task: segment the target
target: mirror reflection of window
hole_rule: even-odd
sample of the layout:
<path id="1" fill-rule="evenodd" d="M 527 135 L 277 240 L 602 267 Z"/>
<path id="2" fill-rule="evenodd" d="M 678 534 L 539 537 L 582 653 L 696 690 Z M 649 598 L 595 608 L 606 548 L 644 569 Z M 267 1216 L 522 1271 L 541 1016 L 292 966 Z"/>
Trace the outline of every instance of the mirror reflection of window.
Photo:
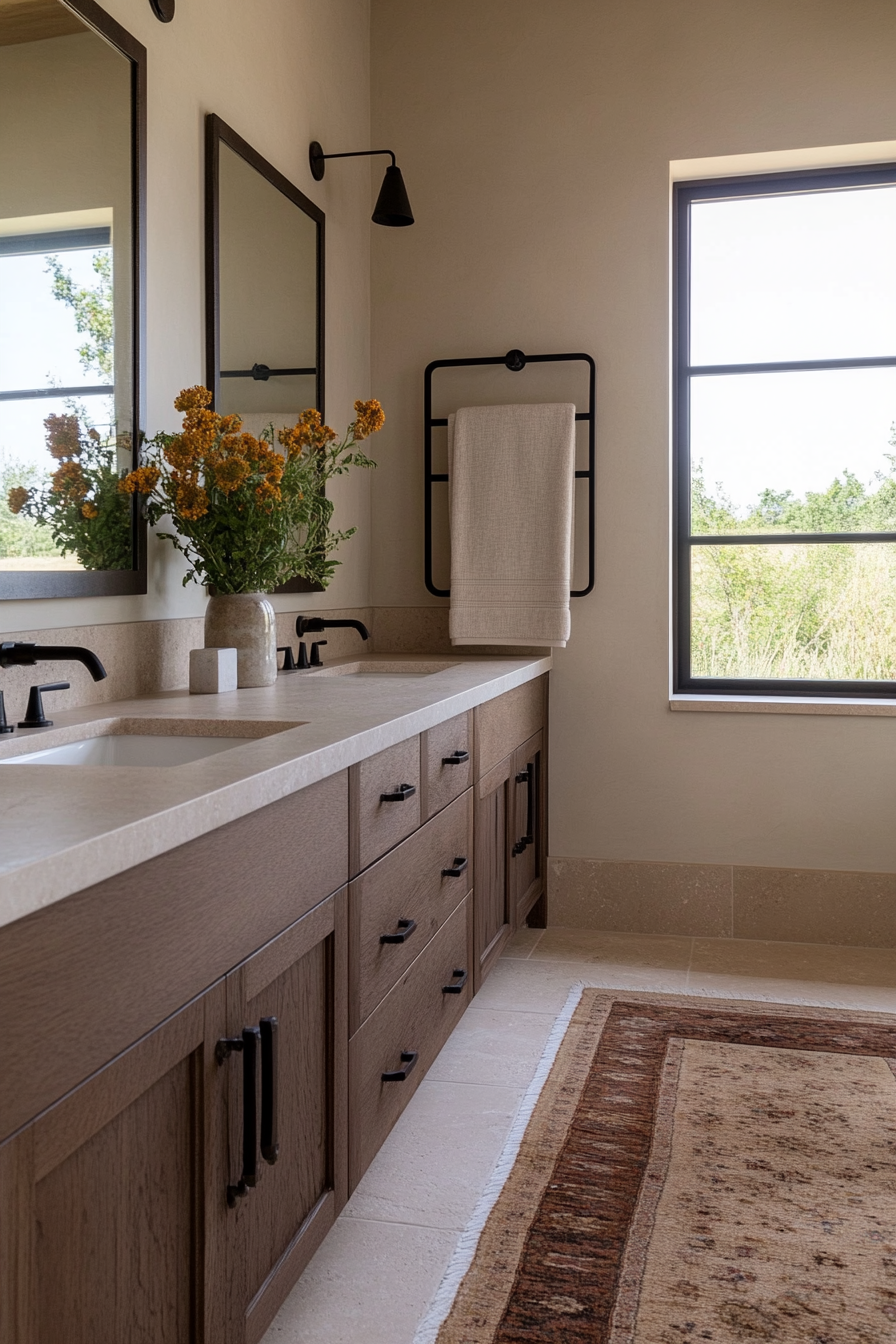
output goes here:
<path id="1" fill-rule="evenodd" d="M 129 333 L 132 321 L 131 168 L 131 63 L 63 5 L 46 0 L 19 0 L 0 8 L 0 571 L 47 569 L 82 570 L 131 567 L 130 519 L 113 498 L 112 478 L 131 465 L 133 394 L 131 342 L 115 332 Z M 74 446 L 73 419 L 83 446 L 69 455 L 103 476 L 64 497 L 52 486 L 61 466 L 61 425 Z M 86 537 L 91 522 L 111 512 L 112 544 L 100 548 Z M 57 507 L 68 499 L 77 526 L 58 526 Z M 16 511 L 9 503 L 11 490 L 30 491 L 30 503 Z M 39 518 L 35 500 L 47 502 Z"/>
<path id="2" fill-rule="evenodd" d="M 283 421 L 316 404 L 317 285 L 317 223 L 225 143 L 221 142 L 219 166 L 219 231 L 220 391 L 217 408 L 223 413 L 268 414 Z"/>

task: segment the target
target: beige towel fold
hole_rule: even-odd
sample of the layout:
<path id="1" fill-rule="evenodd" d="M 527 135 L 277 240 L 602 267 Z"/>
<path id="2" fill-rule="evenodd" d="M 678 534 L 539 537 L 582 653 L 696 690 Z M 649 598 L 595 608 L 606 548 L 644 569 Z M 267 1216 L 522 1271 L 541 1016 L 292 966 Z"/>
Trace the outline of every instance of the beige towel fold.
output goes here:
<path id="1" fill-rule="evenodd" d="M 575 460 L 575 405 L 568 403 L 460 408 L 449 420 L 449 475 L 451 551 L 450 637 L 453 644 L 501 644 L 564 647 L 569 637 L 570 548 Z"/>

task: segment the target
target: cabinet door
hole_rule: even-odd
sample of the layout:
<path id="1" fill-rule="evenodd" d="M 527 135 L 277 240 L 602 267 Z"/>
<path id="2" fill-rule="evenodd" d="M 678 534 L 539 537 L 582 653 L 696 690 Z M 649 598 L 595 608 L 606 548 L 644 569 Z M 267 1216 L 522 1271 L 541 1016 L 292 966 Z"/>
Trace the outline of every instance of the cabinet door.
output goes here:
<path id="1" fill-rule="evenodd" d="M 247 1099 L 258 1124 L 254 1155 L 256 1182 L 242 1196 L 231 1190 L 228 1240 L 232 1313 L 240 1343 L 253 1344 L 260 1339 L 347 1199 L 347 894 L 345 888 L 321 903 L 232 972 L 227 979 L 229 1037 L 238 1041 L 244 1029 L 270 1031 L 270 1019 L 276 1020 L 272 1038 L 263 1036 L 257 1044 L 258 1069 L 254 1093 L 247 1098 L 243 1052 L 231 1054 L 224 1064 L 231 1078 L 228 1186 L 238 1188 L 245 1171 L 244 1147 Z"/>
<path id="2" fill-rule="evenodd" d="M 513 768 L 514 796 L 510 841 L 510 879 L 515 928 L 521 926 L 544 893 L 545 845 L 545 789 L 546 767 L 543 732 L 538 732 L 515 751 Z"/>
<path id="3" fill-rule="evenodd" d="M 515 813 L 513 790 L 513 756 L 509 756 L 480 779 L 475 790 L 474 851 L 474 992 L 477 992 L 510 934 L 513 926 L 514 906 L 510 877 L 509 833 Z"/>
<path id="4" fill-rule="evenodd" d="M 218 1114 L 215 1046 L 225 1026 L 225 991 L 221 981 L 97 1073 L 0 1147 L 0 1339 L 15 1344 L 209 1344 L 226 1338 L 224 1271 L 212 1248 L 220 1244 L 222 1206 L 212 1196 L 218 1139 L 213 1126 L 206 1136 L 205 1116 Z"/>

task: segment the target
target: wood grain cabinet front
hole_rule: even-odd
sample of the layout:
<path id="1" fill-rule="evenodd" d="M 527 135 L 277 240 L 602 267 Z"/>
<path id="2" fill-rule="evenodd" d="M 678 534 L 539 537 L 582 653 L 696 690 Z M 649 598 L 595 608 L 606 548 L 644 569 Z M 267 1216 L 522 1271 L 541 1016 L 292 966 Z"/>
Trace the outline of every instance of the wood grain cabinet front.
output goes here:
<path id="1" fill-rule="evenodd" d="M 380 861 L 368 869 L 350 884 L 349 900 L 350 936 L 350 1031 L 357 1030 L 466 895 L 472 886 L 472 792 L 467 791 Z"/>
<path id="2" fill-rule="evenodd" d="M 350 1188 L 355 1187 L 465 1010 L 472 996 L 472 978 L 469 973 L 472 950 L 472 899 L 467 897 L 423 950 L 372 1015 L 352 1037 L 349 1046 L 350 1103 L 349 1108 L 349 1160 Z"/>
<path id="3" fill-rule="evenodd" d="M 523 924 L 544 894 L 546 837 L 546 754 L 544 748 L 544 733 L 540 731 L 516 750 L 513 760 L 514 803 L 510 837 L 510 893 L 516 928 Z"/>
<path id="4" fill-rule="evenodd" d="M 351 767 L 349 772 L 350 824 L 349 850 L 351 875 L 356 875 L 418 828 L 421 820 L 420 795 L 420 738 L 415 736 L 368 758 Z"/>
<path id="5" fill-rule="evenodd" d="M 223 1252 L 227 1211 L 221 1190 L 218 1158 L 226 1106 L 215 1049 L 226 1028 L 224 983 L 218 982 L 0 1147 L 0 1339 L 9 1344 L 114 1344 L 142 1340 L 160 1344 L 202 1344 L 233 1339 Z"/>
<path id="6" fill-rule="evenodd" d="M 493 967 L 511 934 L 526 921 L 543 927 L 545 916 L 545 871 L 547 836 L 546 680 L 544 676 L 479 707 L 476 712 L 477 779 L 474 788 L 475 870 L 474 874 L 475 984 L 476 992 Z M 496 753 L 511 747 L 507 754 L 495 761 Z"/>
<path id="7" fill-rule="evenodd" d="M 347 1033 L 346 889 L 325 900 L 227 976 L 228 1039 L 237 1044 L 247 1031 L 255 1066 L 248 1069 L 245 1049 L 226 1054 L 221 1067 L 229 1074 L 228 1121 L 216 1198 L 220 1207 L 226 1203 L 227 1277 L 234 1336 L 242 1344 L 257 1344 L 347 1199 Z"/>
<path id="8" fill-rule="evenodd" d="M 423 784 L 422 816 L 424 820 L 431 817 L 471 786 L 473 778 L 473 714 L 469 712 L 453 718 L 428 730 L 421 736 L 421 773 Z"/>

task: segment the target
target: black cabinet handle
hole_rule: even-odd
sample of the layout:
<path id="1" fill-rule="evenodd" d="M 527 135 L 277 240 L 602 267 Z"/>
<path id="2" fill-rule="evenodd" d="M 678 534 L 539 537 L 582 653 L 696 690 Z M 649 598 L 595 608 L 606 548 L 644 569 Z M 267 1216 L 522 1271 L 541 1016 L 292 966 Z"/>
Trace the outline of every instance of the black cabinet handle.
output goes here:
<path id="1" fill-rule="evenodd" d="M 440 871 L 442 876 L 456 878 L 461 876 L 468 866 L 468 858 L 461 856 L 455 856 L 453 866 L 444 868 Z"/>
<path id="2" fill-rule="evenodd" d="M 402 1051 L 400 1057 L 402 1063 L 405 1067 L 398 1070 L 383 1072 L 380 1079 L 384 1082 L 402 1082 L 406 1080 L 413 1070 L 418 1060 L 418 1051 Z"/>
<path id="3" fill-rule="evenodd" d="M 460 994 L 465 986 L 468 977 L 466 969 L 456 969 L 452 972 L 454 977 L 460 977 L 457 981 L 442 987 L 443 994 Z"/>
<path id="4" fill-rule="evenodd" d="M 278 1091 L 279 1059 L 278 1040 L 279 1026 L 277 1017 L 269 1016 L 260 1019 L 261 1071 L 261 1135 L 260 1144 L 262 1156 L 267 1163 L 273 1165 L 277 1161 L 279 1154 L 278 1127 Z"/>
<path id="5" fill-rule="evenodd" d="M 215 1053 L 220 1063 L 232 1052 L 242 1052 L 243 1111 L 242 1172 L 239 1183 L 227 1185 L 226 1192 L 228 1206 L 233 1208 L 239 1198 L 245 1197 L 257 1182 L 257 1148 L 258 1144 L 256 1099 L 257 1086 L 258 1051 L 261 1034 L 260 1027 L 243 1028 L 240 1038 L 226 1038 L 218 1042 Z"/>
<path id="6" fill-rule="evenodd" d="M 410 784 L 404 783 L 399 785 L 396 791 L 381 793 L 381 802 L 401 802 L 413 796 L 416 792 L 416 786 Z"/>
<path id="7" fill-rule="evenodd" d="M 535 766 L 534 762 L 529 762 L 525 770 L 516 774 L 515 779 L 517 784 L 527 784 L 527 811 L 526 832 L 512 847 L 512 855 L 516 856 L 523 852 L 527 846 L 534 843 Z"/>
<path id="8" fill-rule="evenodd" d="M 417 927 L 416 922 L 412 919 L 399 919 L 397 923 L 398 932 L 380 935 L 380 944 L 393 944 L 404 943 L 413 933 Z"/>
<path id="9" fill-rule="evenodd" d="M 463 749 L 459 749 L 454 751 L 451 755 L 442 758 L 442 765 L 454 765 L 463 763 L 469 760 L 469 752 Z"/>

